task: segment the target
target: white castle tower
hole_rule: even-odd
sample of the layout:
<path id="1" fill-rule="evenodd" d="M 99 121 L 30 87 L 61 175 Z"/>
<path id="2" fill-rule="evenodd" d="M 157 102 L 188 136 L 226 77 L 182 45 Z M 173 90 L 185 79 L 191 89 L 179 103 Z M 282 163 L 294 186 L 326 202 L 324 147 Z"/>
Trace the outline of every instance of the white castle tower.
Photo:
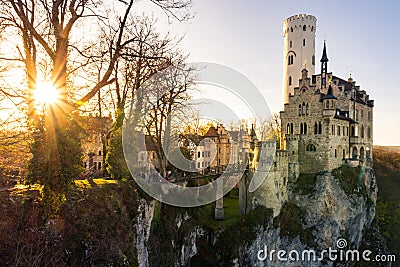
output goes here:
<path id="1" fill-rule="evenodd" d="M 316 18 L 310 15 L 300 14 L 288 18 L 283 22 L 284 42 L 284 79 L 283 83 L 284 93 L 283 99 L 285 103 L 289 103 L 289 94 L 294 94 L 294 87 L 298 86 L 299 79 L 301 79 L 301 71 L 306 67 L 311 75 L 315 74 L 315 63 L 316 65 L 315 55 Z"/>

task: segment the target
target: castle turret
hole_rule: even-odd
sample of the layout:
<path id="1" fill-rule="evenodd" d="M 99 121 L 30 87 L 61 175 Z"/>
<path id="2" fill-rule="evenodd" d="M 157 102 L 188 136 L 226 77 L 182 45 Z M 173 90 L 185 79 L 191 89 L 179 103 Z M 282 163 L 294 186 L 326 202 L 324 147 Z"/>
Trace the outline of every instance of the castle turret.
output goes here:
<path id="1" fill-rule="evenodd" d="M 326 95 L 322 97 L 323 107 L 323 116 L 326 117 L 332 117 L 335 115 L 336 107 L 336 102 L 337 98 L 333 95 L 333 89 L 331 85 L 329 85 L 328 91 Z"/>
<path id="2" fill-rule="evenodd" d="M 284 103 L 289 103 L 289 94 L 294 95 L 294 88 L 298 86 L 299 79 L 301 78 L 301 71 L 306 66 L 311 75 L 315 74 L 315 45 L 316 23 L 316 18 L 310 15 L 300 14 L 288 18 L 283 22 L 284 42 L 284 79 L 283 83 L 284 93 L 283 97 Z"/>

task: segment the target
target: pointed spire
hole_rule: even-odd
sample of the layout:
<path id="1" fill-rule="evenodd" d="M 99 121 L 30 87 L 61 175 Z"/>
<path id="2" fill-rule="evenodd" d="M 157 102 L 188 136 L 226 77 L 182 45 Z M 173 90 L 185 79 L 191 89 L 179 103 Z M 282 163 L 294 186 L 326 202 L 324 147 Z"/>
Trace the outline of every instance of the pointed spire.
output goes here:
<path id="1" fill-rule="evenodd" d="M 327 96 L 333 96 L 333 89 L 330 83 L 329 86 L 327 93 Z"/>
<path id="2" fill-rule="evenodd" d="M 326 43 L 324 40 L 324 45 L 322 57 L 320 61 L 321 62 L 328 62 L 329 60 L 327 56 L 326 47 Z"/>

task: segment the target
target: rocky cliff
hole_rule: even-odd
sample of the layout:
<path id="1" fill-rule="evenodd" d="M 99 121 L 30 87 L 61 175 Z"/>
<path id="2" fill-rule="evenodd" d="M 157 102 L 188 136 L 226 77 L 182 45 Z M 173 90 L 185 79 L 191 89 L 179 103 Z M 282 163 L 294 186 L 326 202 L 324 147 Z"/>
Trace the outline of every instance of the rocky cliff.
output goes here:
<path id="1" fill-rule="evenodd" d="M 274 212 L 264 207 L 258 207 L 249 214 L 243 216 L 237 221 L 230 223 L 219 222 L 221 226 L 210 224 L 203 220 L 202 208 L 190 209 L 179 209 L 160 204 L 158 214 L 153 216 L 147 215 L 147 220 L 153 217 L 158 219 L 152 221 L 148 246 L 148 259 L 144 259 L 147 253 L 140 253 L 140 266 L 333 266 L 338 264 L 342 266 L 354 266 L 359 264 L 355 261 L 347 262 L 338 260 L 332 261 L 325 257 L 319 261 L 300 260 L 294 262 L 278 260 L 277 255 L 271 260 L 267 258 L 263 261 L 264 251 L 281 250 L 288 252 L 295 250 L 301 254 L 303 250 L 311 250 L 319 253 L 328 248 L 337 249 L 337 241 L 341 239 L 346 244 L 340 244 L 342 249 L 357 249 L 365 243 L 363 239 L 366 234 L 371 231 L 374 218 L 377 193 L 376 181 L 373 169 L 366 168 L 362 183 L 358 182 L 361 169 L 344 166 L 336 170 L 315 175 L 302 175 L 296 180 L 288 184 L 288 200 L 283 206 L 278 216 L 274 217 Z M 138 242 L 138 251 L 144 251 L 143 244 Z M 375 253 L 382 248 L 369 248 Z M 150 202 L 145 210 L 152 210 Z M 148 226 L 150 221 L 145 222 Z"/>

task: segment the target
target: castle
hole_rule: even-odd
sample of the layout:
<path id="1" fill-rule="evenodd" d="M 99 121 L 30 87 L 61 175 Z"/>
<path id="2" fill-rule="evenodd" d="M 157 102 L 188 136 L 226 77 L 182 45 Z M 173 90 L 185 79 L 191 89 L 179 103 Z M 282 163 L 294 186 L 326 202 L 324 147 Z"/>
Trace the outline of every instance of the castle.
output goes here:
<path id="1" fill-rule="evenodd" d="M 273 164 L 266 178 L 260 187 L 253 193 L 248 192 L 249 181 L 244 176 L 240 185 L 240 213 L 246 213 L 255 205 L 263 205 L 273 209 L 276 216 L 287 197 L 287 181 L 295 181 L 302 174 L 313 174 L 332 170 L 346 164 L 357 167 L 360 163 L 372 165 L 373 126 L 373 112 L 374 102 L 365 91 L 360 89 L 352 78 L 344 79 L 337 77 L 327 70 L 329 61 L 325 41 L 322 56 L 320 60 L 321 68 L 319 73 L 315 75 L 315 49 L 316 17 L 309 15 L 296 15 L 284 20 L 284 75 L 283 90 L 284 110 L 280 112 L 281 126 L 281 150 L 276 151 Z M 250 154 L 258 155 L 261 147 L 269 144 L 252 140 L 257 143 L 254 149 L 250 150 Z M 253 170 L 258 164 L 252 163 Z"/>

